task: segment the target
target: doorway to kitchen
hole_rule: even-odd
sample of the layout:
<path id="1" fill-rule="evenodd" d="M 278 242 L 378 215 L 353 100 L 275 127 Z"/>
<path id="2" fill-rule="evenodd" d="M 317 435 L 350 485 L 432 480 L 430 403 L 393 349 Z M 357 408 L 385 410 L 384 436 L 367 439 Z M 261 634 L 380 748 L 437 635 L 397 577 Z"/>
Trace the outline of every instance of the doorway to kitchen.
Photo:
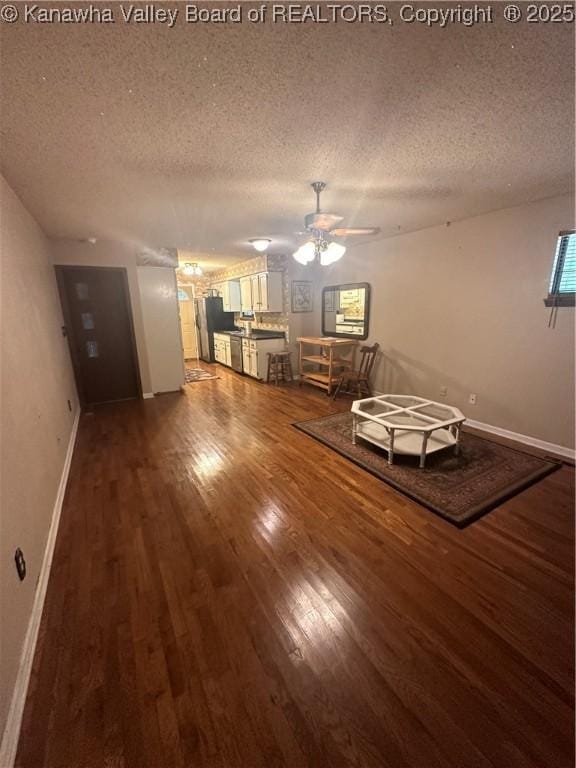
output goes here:
<path id="1" fill-rule="evenodd" d="M 198 348 L 197 329 L 195 315 L 194 286 L 190 285 L 178 285 L 178 296 L 180 320 L 182 340 L 183 354 L 185 366 L 197 362 L 199 357 Z"/>

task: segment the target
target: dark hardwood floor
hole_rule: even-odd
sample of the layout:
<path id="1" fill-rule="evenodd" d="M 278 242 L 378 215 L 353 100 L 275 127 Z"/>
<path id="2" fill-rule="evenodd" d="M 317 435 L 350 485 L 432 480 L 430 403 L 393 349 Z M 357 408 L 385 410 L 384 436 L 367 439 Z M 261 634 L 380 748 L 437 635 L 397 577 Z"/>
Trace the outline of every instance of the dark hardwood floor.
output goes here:
<path id="1" fill-rule="evenodd" d="M 573 762 L 573 469 L 562 468 L 464 530 L 457 529 L 293 428 L 290 423 L 348 407 L 347 399 L 335 403 L 313 388 L 271 388 L 219 368 L 221 378 L 187 385 L 185 394 L 100 407 L 82 418 L 62 517 L 16 763 L 21 768 L 259 768 L 338 768 L 348 766 L 383 768 L 568 768 Z"/>

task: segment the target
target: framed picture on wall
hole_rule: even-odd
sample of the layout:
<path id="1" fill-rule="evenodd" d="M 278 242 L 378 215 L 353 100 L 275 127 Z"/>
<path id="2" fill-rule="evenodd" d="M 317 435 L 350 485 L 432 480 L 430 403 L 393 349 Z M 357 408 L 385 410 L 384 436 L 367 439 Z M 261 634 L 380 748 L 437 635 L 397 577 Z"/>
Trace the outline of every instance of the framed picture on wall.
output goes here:
<path id="1" fill-rule="evenodd" d="M 309 312 L 313 311 L 313 300 L 312 281 L 292 281 L 291 302 L 291 308 L 293 313 Z"/>

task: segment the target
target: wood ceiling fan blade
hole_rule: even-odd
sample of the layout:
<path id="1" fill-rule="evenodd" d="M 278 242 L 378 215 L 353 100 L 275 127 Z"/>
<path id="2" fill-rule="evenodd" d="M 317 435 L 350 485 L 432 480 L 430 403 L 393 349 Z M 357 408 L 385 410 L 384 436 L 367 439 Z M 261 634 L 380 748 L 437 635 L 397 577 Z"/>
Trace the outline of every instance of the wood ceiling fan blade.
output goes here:
<path id="1" fill-rule="evenodd" d="M 331 230 L 330 234 L 334 236 L 341 237 L 353 236 L 360 235 L 374 235 L 380 233 L 380 227 L 362 228 L 345 228 L 338 228 Z"/>
<path id="2" fill-rule="evenodd" d="M 344 217 L 335 214 L 320 212 L 309 214 L 305 217 L 305 227 L 310 230 L 329 231 L 338 224 L 343 221 Z"/>

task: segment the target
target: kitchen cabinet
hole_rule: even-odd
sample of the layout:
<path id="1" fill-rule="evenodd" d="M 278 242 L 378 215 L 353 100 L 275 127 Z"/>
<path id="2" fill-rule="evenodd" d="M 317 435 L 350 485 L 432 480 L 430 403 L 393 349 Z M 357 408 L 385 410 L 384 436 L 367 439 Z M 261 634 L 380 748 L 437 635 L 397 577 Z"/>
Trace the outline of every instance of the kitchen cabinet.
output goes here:
<path id="1" fill-rule="evenodd" d="M 255 342 L 251 342 L 247 340 L 243 340 L 242 347 L 243 369 L 244 373 L 255 378 L 258 378 L 258 353 Z"/>
<path id="2" fill-rule="evenodd" d="M 266 380 L 268 359 L 267 352 L 277 352 L 285 350 L 285 341 L 283 338 L 277 339 L 266 339 L 256 340 L 245 338 L 242 341 L 242 352 L 244 373 L 255 378 L 262 380 Z"/>
<path id="3" fill-rule="evenodd" d="M 225 358 L 224 346 L 224 342 L 219 339 L 214 334 L 214 358 L 216 362 L 223 363 Z"/>
<path id="4" fill-rule="evenodd" d="M 218 296 L 220 296 L 223 300 L 223 311 L 230 312 L 241 312 L 241 300 L 240 285 L 239 281 L 230 280 L 220 283 L 212 284 L 212 290 L 216 291 Z"/>
<path id="5" fill-rule="evenodd" d="M 251 277 L 244 277 L 240 279 L 241 303 L 241 311 L 252 311 L 252 296 Z"/>
<path id="6" fill-rule="evenodd" d="M 259 311 L 259 305 L 261 305 L 260 294 L 260 277 L 258 274 L 250 276 L 251 288 L 251 295 L 252 307 L 253 311 Z"/>
<path id="7" fill-rule="evenodd" d="M 283 297 L 282 272 L 264 272 L 240 278 L 241 307 L 242 311 L 265 312 L 274 312 L 278 313 L 283 311 Z"/>
<path id="8" fill-rule="evenodd" d="M 222 334 L 214 333 L 214 356 L 216 361 L 224 365 L 231 366 L 231 348 L 230 337 L 226 334 Z"/>
<path id="9" fill-rule="evenodd" d="M 235 312 L 241 312 L 240 289 L 239 281 L 226 281 L 223 285 L 223 292 L 222 296 L 223 300 L 223 307 L 224 311 Z"/>

